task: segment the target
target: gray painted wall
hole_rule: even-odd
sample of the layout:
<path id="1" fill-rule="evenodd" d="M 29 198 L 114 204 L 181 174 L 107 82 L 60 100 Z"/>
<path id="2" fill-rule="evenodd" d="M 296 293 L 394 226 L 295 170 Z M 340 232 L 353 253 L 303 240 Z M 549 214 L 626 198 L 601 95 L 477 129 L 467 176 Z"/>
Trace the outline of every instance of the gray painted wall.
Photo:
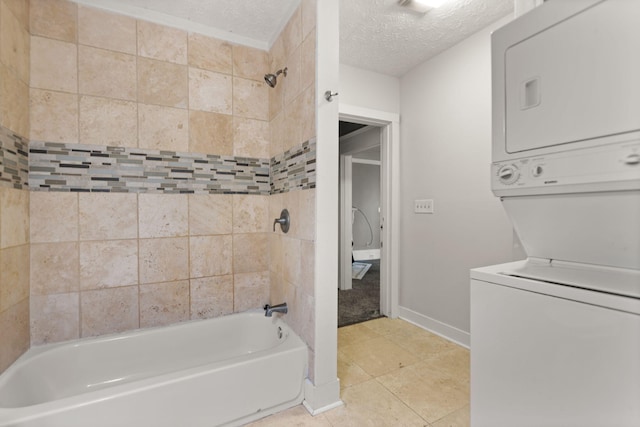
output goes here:
<path id="1" fill-rule="evenodd" d="M 490 191 L 491 135 L 491 91 L 490 32 L 509 21 L 507 17 L 407 73 L 401 80 L 401 202 L 400 305 L 427 318 L 469 333 L 469 268 L 512 261 L 512 227 L 499 201 Z M 429 215 L 413 213 L 413 199 L 434 199 L 435 213 Z"/>

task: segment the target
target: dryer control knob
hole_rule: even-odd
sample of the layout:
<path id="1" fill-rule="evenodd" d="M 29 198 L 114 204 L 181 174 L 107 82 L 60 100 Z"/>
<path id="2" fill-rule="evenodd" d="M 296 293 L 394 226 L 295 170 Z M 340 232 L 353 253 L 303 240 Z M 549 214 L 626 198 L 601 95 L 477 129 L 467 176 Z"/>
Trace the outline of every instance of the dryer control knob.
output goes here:
<path id="1" fill-rule="evenodd" d="M 520 173 L 518 169 L 515 165 L 507 165 L 500 168 L 498 172 L 498 177 L 501 183 L 506 185 L 510 185 L 516 182 L 520 176 Z"/>

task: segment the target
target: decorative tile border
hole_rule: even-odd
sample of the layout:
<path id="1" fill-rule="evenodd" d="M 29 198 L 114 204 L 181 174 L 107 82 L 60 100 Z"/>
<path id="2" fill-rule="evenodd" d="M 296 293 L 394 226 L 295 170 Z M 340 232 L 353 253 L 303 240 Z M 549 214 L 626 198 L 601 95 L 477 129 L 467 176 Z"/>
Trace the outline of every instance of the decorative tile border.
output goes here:
<path id="1" fill-rule="evenodd" d="M 250 158 L 143 149 L 88 145 L 41 142 L 30 143 L 29 176 L 29 185 L 32 190 L 59 191 L 187 193 L 230 194 L 253 194 L 266 195 L 270 194 L 269 181 L 269 159 Z"/>
<path id="2" fill-rule="evenodd" d="M 29 161 L 28 152 L 28 141 L 24 138 L 18 135 L 6 128 L 0 126 L 0 186 L 10 187 L 17 189 L 27 189 L 28 185 L 28 165 Z"/>
<path id="3" fill-rule="evenodd" d="M 31 141 L 28 154 L 26 140 L 7 131 L 0 136 L 2 147 L 0 154 L 0 184 L 6 182 L 17 188 L 29 188 L 36 191 L 189 193 L 202 194 L 252 194 L 265 195 L 283 193 L 294 190 L 316 188 L 316 141 L 312 139 L 270 159 L 265 159 L 118 147 Z"/>
<path id="4" fill-rule="evenodd" d="M 316 184 L 316 143 L 315 139 L 311 139 L 271 159 L 271 189 L 270 194 L 284 193 L 293 190 L 315 188 Z"/>

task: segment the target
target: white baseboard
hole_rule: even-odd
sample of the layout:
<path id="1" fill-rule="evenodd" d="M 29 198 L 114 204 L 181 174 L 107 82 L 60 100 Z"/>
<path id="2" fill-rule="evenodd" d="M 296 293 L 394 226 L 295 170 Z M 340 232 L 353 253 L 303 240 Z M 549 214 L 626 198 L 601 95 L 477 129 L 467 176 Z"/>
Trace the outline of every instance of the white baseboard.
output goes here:
<path id="1" fill-rule="evenodd" d="M 429 317 L 416 312 L 405 307 L 399 307 L 399 317 L 405 320 L 457 344 L 470 349 L 470 335 L 469 333 Z"/>
<path id="2" fill-rule="evenodd" d="M 321 386 L 315 386 L 307 377 L 305 384 L 305 398 L 302 403 L 309 413 L 314 416 L 343 405 L 343 403 L 340 398 L 340 387 L 339 379 Z"/>
<path id="3" fill-rule="evenodd" d="M 369 260 L 380 259 L 380 255 L 381 251 L 380 249 L 371 249 L 367 250 L 354 250 L 353 252 L 353 256 L 356 262 L 357 261 L 364 261 Z"/>

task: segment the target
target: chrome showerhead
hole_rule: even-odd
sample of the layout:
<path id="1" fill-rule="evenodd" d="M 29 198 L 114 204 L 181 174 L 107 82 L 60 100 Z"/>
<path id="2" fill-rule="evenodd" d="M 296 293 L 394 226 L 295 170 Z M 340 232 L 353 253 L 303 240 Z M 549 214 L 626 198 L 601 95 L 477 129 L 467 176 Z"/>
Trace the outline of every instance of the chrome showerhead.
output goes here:
<path id="1" fill-rule="evenodd" d="M 264 79 L 265 81 L 270 87 L 275 88 L 275 87 L 277 83 L 277 76 L 281 74 L 283 74 L 286 78 L 288 68 L 286 67 L 283 69 L 278 70 L 275 74 L 265 74 Z"/>

